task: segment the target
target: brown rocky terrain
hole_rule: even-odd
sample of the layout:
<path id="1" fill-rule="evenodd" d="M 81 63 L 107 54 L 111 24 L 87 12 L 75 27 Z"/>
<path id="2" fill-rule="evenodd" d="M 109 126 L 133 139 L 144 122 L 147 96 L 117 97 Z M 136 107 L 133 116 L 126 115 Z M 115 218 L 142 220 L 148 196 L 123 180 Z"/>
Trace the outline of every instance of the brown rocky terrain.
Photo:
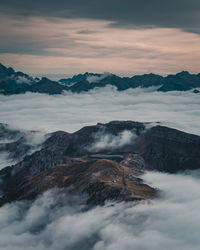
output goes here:
<path id="1" fill-rule="evenodd" d="M 102 204 L 107 200 L 117 200 L 134 201 L 153 198 L 156 194 L 156 190 L 145 184 L 143 182 L 138 176 L 142 173 L 132 168 L 126 166 L 122 163 L 118 163 L 112 160 L 104 159 L 95 159 L 81 158 L 72 160 L 75 161 L 70 164 L 63 164 L 54 166 L 35 175 L 23 177 L 24 178 L 12 178 L 8 181 L 6 189 L 1 201 L 3 203 L 15 200 L 31 199 L 49 189 L 57 187 L 60 188 L 68 188 L 68 192 L 72 194 L 81 194 L 83 198 L 89 204 Z"/>
<path id="2" fill-rule="evenodd" d="M 106 124 L 97 123 L 97 125 L 85 127 L 74 133 L 70 133 L 58 131 L 48 135 L 47 138 L 38 151 L 26 156 L 16 164 L 5 168 L 0 171 L 2 196 L 0 201 L 1 205 L 12 201 L 28 199 L 32 199 L 47 190 L 57 187 L 61 189 L 67 190 L 67 193 L 80 195 L 87 204 L 102 204 L 107 200 L 114 200 L 125 201 L 147 199 L 151 199 L 157 195 L 158 191 L 143 182 L 141 174 L 146 170 L 155 170 L 167 172 L 176 172 L 188 169 L 196 169 L 200 167 L 200 137 L 162 126 L 159 123 L 153 126 L 149 123 L 142 123 L 130 121 L 114 121 Z M 5 142 L 3 148 L 16 157 L 15 151 L 17 152 L 24 149 L 24 142 L 19 135 L 17 141 L 12 142 L 12 147 L 7 147 Z M 9 130 L 6 126 L 2 124 L 0 134 L 9 135 Z M 14 133 L 11 129 L 10 135 Z"/>

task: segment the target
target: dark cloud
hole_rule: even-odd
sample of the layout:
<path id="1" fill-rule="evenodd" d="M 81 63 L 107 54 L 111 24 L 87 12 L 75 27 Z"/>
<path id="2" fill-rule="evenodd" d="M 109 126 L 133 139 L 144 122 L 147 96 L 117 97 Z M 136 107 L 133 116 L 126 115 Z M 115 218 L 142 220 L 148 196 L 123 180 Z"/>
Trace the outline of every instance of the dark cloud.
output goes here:
<path id="1" fill-rule="evenodd" d="M 113 21 L 112 26 L 128 28 L 136 26 L 143 27 L 170 27 L 181 28 L 188 31 L 199 33 L 200 31 L 199 27 L 200 15 L 200 0 L 171 0 L 167 1 L 163 0 L 123 0 L 125 1 L 117 0 L 104 0 L 100 1 L 96 0 L 67 0 L 69 1 L 61 0 L 54 1 L 52 0 L 30 1 L 22 0 L 1 0 L 0 7 L 1 11 L 5 13 L 16 14 L 22 16 L 44 16 L 74 18 L 87 18 L 105 20 Z"/>
<path id="2" fill-rule="evenodd" d="M 39 1 L 11 0 L 0 0 L 0 61 L 4 64 L 14 67 L 18 70 L 33 73 L 75 74 L 86 71 L 101 72 L 108 71 L 118 74 L 136 74 L 153 72 L 161 74 L 173 73 L 184 69 L 193 72 L 199 72 L 200 59 L 199 46 L 199 35 L 200 3 L 196 0 L 181 0 L 168 1 L 158 0 L 122 1 L 116 0 L 100 1 L 92 0 L 82 1 L 74 0 L 58 1 L 44 0 Z"/>

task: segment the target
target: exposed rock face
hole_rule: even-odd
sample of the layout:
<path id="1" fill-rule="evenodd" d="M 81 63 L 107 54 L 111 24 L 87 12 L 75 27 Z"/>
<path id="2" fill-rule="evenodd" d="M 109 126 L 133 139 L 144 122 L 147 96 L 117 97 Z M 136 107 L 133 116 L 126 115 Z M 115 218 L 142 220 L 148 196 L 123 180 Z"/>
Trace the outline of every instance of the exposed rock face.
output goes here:
<path id="1" fill-rule="evenodd" d="M 101 204 L 106 200 L 136 200 L 147 199 L 155 197 L 157 191 L 149 186 L 143 183 L 141 174 L 148 169 L 169 172 L 175 172 L 187 169 L 196 169 L 200 167 L 200 137 L 182 132 L 177 130 L 158 125 L 152 127 L 147 123 L 142 123 L 130 121 L 114 121 L 106 124 L 97 123 L 97 125 L 85 127 L 76 132 L 71 134 L 66 132 L 60 131 L 50 134 L 47 140 L 42 144 L 41 149 L 30 155 L 25 156 L 24 159 L 15 165 L 4 169 L 0 171 L 0 175 L 2 180 L 1 187 L 4 193 L 1 199 L 1 204 L 15 200 L 28 199 L 34 198 L 39 194 L 51 188 L 57 187 L 62 188 L 68 188 L 71 193 L 84 195 L 86 203 L 93 204 Z M 128 131 L 129 139 L 123 137 L 123 133 Z M 19 139 L 18 147 L 23 144 Z M 99 145 L 100 140 L 101 148 L 94 145 Z M 7 151 L 11 150 L 8 146 Z M 102 145 L 102 136 L 104 144 Z M 13 151 L 18 150 L 14 148 Z"/>
<path id="2" fill-rule="evenodd" d="M 154 74 L 150 74 L 138 75 L 131 77 L 120 77 L 113 74 L 108 74 L 106 75 L 102 74 L 88 73 L 76 75 L 71 78 L 66 79 L 62 79 L 57 82 L 46 78 L 38 79 L 34 79 L 26 74 L 20 72 L 16 72 L 11 68 L 7 68 L 0 63 L 0 93 L 5 95 L 18 94 L 28 92 L 34 92 L 50 94 L 51 95 L 56 94 L 60 94 L 64 91 L 69 91 L 77 93 L 88 91 L 95 88 L 100 87 L 104 87 L 108 85 L 111 85 L 117 88 L 118 91 L 122 91 L 131 88 L 135 88 L 140 87 L 145 88 L 155 86 L 158 91 L 166 92 L 169 91 L 184 91 L 197 88 L 200 88 L 200 74 L 191 74 L 187 71 L 183 71 L 174 75 L 168 75 L 167 77 L 163 77 L 159 75 Z"/>
<path id="3" fill-rule="evenodd" d="M 200 168 L 200 137 L 195 135 L 189 134 L 173 129 L 161 126 L 156 126 L 148 131 L 138 139 L 136 144 L 140 149 L 140 155 L 144 158 L 147 169 L 156 170 L 173 173 L 179 171 L 190 169 L 190 170 Z"/>

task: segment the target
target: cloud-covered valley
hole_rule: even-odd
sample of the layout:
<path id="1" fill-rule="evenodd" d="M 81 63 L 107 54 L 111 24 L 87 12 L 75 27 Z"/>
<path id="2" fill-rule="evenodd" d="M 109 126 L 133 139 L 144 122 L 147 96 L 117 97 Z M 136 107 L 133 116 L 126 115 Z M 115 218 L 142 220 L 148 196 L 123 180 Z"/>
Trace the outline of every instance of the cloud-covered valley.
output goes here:
<path id="1" fill-rule="evenodd" d="M 166 250 L 170 249 L 175 250 L 195 250 L 199 249 L 200 239 L 199 240 L 200 220 L 199 212 L 200 200 L 199 190 L 200 186 L 199 177 L 199 172 L 173 175 L 153 172 L 149 172 L 144 175 L 144 179 L 149 183 L 162 190 L 162 196 L 150 202 L 142 202 L 137 205 L 130 203 L 108 204 L 102 207 L 98 206 L 90 210 L 79 204 L 78 196 L 72 199 L 63 199 L 62 194 L 55 196 L 56 190 L 45 194 L 33 202 L 19 202 L 6 205 L 0 209 L 0 249 L 5 250 L 44 250 L 48 249 L 53 250 L 75 249 L 94 250 L 119 250 L 123 249 L 130 250 L 159 250 L 161 249 Z"/>
<path id="2" fill-rule="evenodd" d="M 155 172 L 147 172 L 143 177 L 146 183 L 160 190 L 160 196 L 152 201 L 141 202 L 136 205 L 132 203 L 118 203 L 114 204 L 108 203 L 104 206 L 98 206 L 90 209 L 81 203 L 80 197 L 63 197 L 62 192 L 55 190 L 45 193 L 35 201 L 10 203 L 0 208 L 0 250 L 62 250 L 66 249 L 73 250 L 133 250 L 169 250 L 198 250 L 200 243 L 199 233 L 200 229 L 200 218 L 199 214 L 200 202 L 200 175 L 199 171 L 184 173 L 174 174 L 167 174 Z M 7 123 L 14 128 L 42 131 L 39 137 L 28 138 L 37 145 L 43 134 L 57 130 L 62 130 L 73 132 L 87 125 L 114 120 L 129 120 L 157 122 L 161 122 L 165 125 L 191 133 L 200 135 L 199 125 L 200 121 L 200 96 L 191 92 L 169 92 L 165 93 L 155 92 L 151 89 L 135 89 L 119 92 L 109 87 L 78 94 L 66 93 L 62 95 L 48 96 L 50 95 L 28 93 L 21 95 L 4 96 L 0 94 L 0 122 Z M 129 142 L 129 137 L 134 140 L 134 134 L 125 133 L 111 137 L 107 135 L 101 136 L 94 146 L 99 149 L 105 146 L 110 146 Z M 1 154 L 0 159 L 1 167 L 7 163 L 5 155 Z"/>
<path id="3" fill-rule="evenodd" d="M 51 96 L 43 94 L 33 93 L 28 93 L 20 95 L 4 96 L 0 94 L 0 122 L 7 123 L 11 126 L 23 129 L 36 130 L 47 132 L 51 132 L 57 130 L 63 130 L 69 132 L 73 132 L 87 125 L 95 124 L 98 122 L 107 122 L 113 120 L 131 120 L 145 122 L 161 122 L 165 125 L 191 133 L 200 134 L 199 126 L 200 122 L 200 108 L 199 110 L 200 100 L 199 95 L 191 92 L 193 91 L 179 92 L 177 91 L 165 93 L 155 92 L 153 88 L 141 89 L 131 89 L 121 92 L 117 91 L 109 86 L 101 89 L 96 89 L 86 93 L 74 94 L 67 92 L 62 95 L 57 95 Z"/>

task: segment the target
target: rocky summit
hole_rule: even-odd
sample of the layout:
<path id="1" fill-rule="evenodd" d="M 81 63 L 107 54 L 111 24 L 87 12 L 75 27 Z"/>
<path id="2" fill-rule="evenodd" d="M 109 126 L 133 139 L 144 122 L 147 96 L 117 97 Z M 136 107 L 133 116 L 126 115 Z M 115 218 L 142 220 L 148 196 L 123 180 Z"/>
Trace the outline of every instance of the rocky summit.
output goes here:
<path id="1" fill-rule="evenodd" d="M 18 159 L 17 163 L 4 168 L 0 172 L 2 195 L 0 201 L 1 205 L 11 201 L 33 199 L 47 190 L 54 188 L 58 188 L 67 195 L 70 194 L 79 195 L 84 203 L 93 205 L 102 204 L 107 200 L 124 201 L 137 201 L 145 199 L 152 199 L 158 195 L 159 191 L 145 183 L 142 178 L 142 174 L 147 170 L 153 170 L 174 173 L 180 171 L 200 168 L 200 137 L 163 126 L 160 124 L 143 123 L 131 121 L 114 121 L 104 124 L 99 122 L 97 125 L 84 127 L 78 131 L 73 133 L 68 133 L 63 131 L 59 131 L 46 135 L 45 140 L 34 148 L 28 140 L 26 136 L 27 133 L 11 129 L 6 124 L 1 124 L 0 129 L 0 151 L 7 153 L 9 158 Z M 36 133 L 34 130 L 28 133 Z"/>

